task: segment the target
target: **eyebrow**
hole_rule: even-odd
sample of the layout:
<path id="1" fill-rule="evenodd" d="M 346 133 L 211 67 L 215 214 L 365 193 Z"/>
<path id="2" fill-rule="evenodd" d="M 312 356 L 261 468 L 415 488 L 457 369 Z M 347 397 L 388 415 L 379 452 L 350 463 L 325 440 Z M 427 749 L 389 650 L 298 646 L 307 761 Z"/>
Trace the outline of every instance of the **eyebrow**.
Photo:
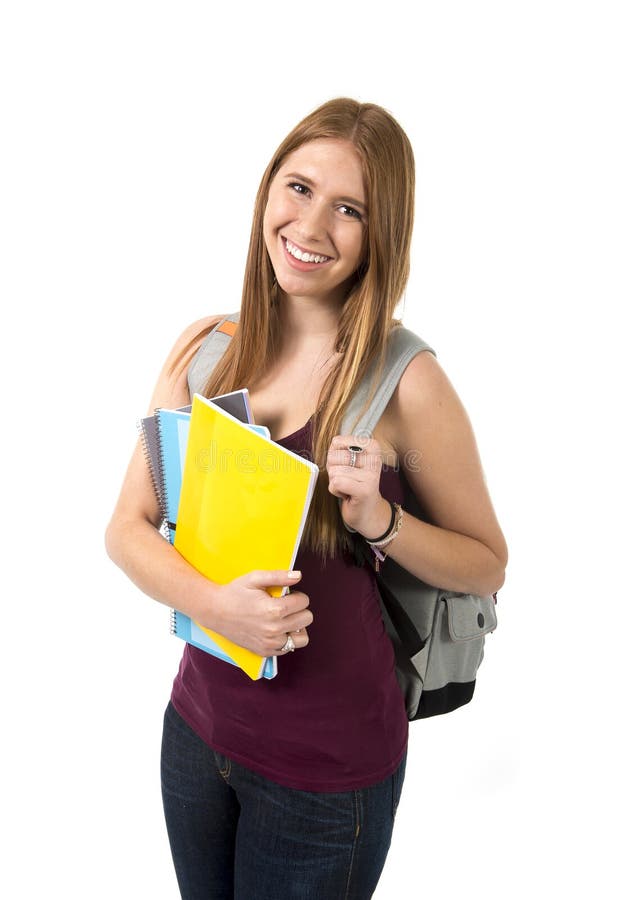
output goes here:
<path id="1" fill-rule="evenodd" d="M 303 182 L 310 187 L 316 187 L 315 182 L 302 174 L 298 173 L 288 173 L 284 176 L 287 178 L 294 178 Z M 355 198 L 344 196 L 337 199 L 343 202 L 358 207 L 365 212 L 368 210 L 365 204 Z"/>

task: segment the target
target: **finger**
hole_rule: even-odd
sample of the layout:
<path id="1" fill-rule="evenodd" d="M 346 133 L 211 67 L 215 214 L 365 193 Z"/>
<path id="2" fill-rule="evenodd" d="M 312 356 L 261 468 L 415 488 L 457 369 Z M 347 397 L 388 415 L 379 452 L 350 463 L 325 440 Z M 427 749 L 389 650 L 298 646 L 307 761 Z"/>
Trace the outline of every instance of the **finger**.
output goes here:
<path id="1" fill-rule="evenodd" d="M 312 624 L 314 618 L 312 613 L 308 608 L 297 613 L 284 617 L 281 622 L 281 628 L 285 631 L 298 633 Z"/>
<path id="2" fill-rule="evenodd" d="M 329 467 L 332 465 L 336 465 L 347 466 L 351 464 L 352 454 L 347 447 L 341 447 L 339 448 L 331 448 L 328 452 L 327 462 Z M 365 455 L 362 451 L 354 453 L 355 459 L 355 466 L 359 468 Z"/>
<path id="3" fill-rule="evenodd" d="M 307 633 L 304 629 L 298 632 L 286 632 L 279 636 L 278 640 L 282 641 L 281 646 L 275 648 L 273 652 L 274 655 L 284 655 L 299 649 L 303 649 L 309 642 L 309 638 Z M 292 640 L 292 643 L 288 641 L 289 635 Z M 288 642 L 289 646 L 286 646 Z"/>
<path id="4" fill-rule="evenodd" d="M 280 611 L 280 616 L 284 618 L 306 610 L 309 605 L 310 600 L 308 595 L 300 591 L 295 591 L 278 598 L 274 602 L 274 608 Z"/>
<path id="5" fill-rule="evenodd" d="M 343 434 L 345 435 L 335 435 L 332 439 L 331 446 L 335 447 L 346 447 L 350 445 L 357 446 L 364 448 L 368 445 L 371 439 L 365 435 Z"/>
<path id="6" fill-rule="evenodd" d="M 328 485 L 328 489 L 329 493 L 338 498 L 342 500 L 347 499 L 351 496 L 337 489 L 332 481 L 329 481 Z"/>
<path id="7" fill-rule="evenodd" d="M 377 487 L 377 483 L 371 479 L 357 477 L 352 469 L 347 474 L 342 471 L 338 471 L 329 477 L 328 486 L 328 490 L 335 496 L 350 496 L 357 500 L 365 499 L 371 495 Z"/>
<path id="8" fill-rule="evenodd" d="M 364 451 L 359 453 L 355 453 L 355 465 L 351 466 L 352 455 L 350 451 L 346 446 L 341 448 L 329 449 L 327 459 L 327 467 L 328 471 L 334 466 L 350 469 L 376 470 L 382 466 L 382 454 L 378 452 Z"/>
<path id="9" fill-rule="evenodd" d="M 381 448 L 379 442 L 374 438 L 358 435 L 337 435 L 332 439 L 329 449 L 335 452 L 345 453 L 345 458 L 349 457 L 350 448 L 354 449 L 357 457 L 362 457 L 374 453 L 378 454 Z"/>
<path id="10" fill-rule="evenodd" d="M 346 456 L 337 462 L 331 463 L 329 462 L 327 466 L 328 478 L 340 473 L 345 474 L 350 474 L 354 473 L 358 478 L 363 477 L 365 473 L 374 471 L 378 468 L 378 464 L 374 461 L 370 463 L 366 460 L 358 462 L 352 467 L 349 463 L 349 458 Z"/>
<path id="11" fill-rule="evenodd" d="M 295 585 L 302 577 L 300 570 L 289 571 L 285 570 L 253 570 L 244 577 L 251 586 L 265 589 L 269 587 L 277 586 L 282 587 Z"/>

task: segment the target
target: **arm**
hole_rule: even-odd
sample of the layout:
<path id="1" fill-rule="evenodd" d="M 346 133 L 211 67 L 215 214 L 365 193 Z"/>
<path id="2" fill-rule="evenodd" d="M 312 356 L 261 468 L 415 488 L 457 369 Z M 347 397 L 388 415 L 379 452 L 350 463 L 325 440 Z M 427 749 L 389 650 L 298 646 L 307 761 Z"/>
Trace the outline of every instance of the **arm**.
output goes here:
<path id="1" fill-rule="evenodd" d="M 507 548 L 490 500 L 470 422 L 460 400 L 436 359 L 429 352 L 419 354 L 409 363 L 383 417 L 382 430 L 397 452 L 402 470 L 431 523 L 424 522 L 405 511 L 400 532 L 387 548 L 387 555 L 425 582 L 450 590 L 488 595 L 502 587 L 507 559 Z M 380 464 L 370 464 L 372 455 L 381 455 L 378 441 L 371 440 L 360 463 L 367 470 L 363 476 L 345 465 L 338 467 L 348 473 L 341 478 L 360 478 L 359 503 L 345 504 L 345 522 L 367 537 L 377 537 L 386 530 L 390 520 L 390 505 L 379 494 Z M 335 492 L 351 494 L 349 482 L 335 482 Z M 337 449 L 349 443 L 348 436 L 336 436 L 332 445 Z"/>
<path id="2" fill-rule="evenodd" d="M 294 638 L 296 647 L 304 647 L 308 640 L 305 628 L 312 620 L 306 595 L 297 591 L 280 598 L 271 598 L 264 588 L 273 585 L 297 585 L 298 577 L 288 578 L 286 572 L 251 572 L 227 585 L 218 585 L 198 573 L 159 532 L 161 516 L 140 442 L 138 442 L 131 459 L 116 506 L 106 532 L 106 548 L 110 557 L 142 591 L 157 600 L 182 612 L 201 624 L 264 656 L 273 655 L 285 642 L 287 633 L 302 629 Z M 164 366 L 151 400 L 150 411 L 158 407 L 175 408 L 188 404 L 187 367 L 201 340 L 195 342 L 180 366 L 173 373 L 172 364 L 186 346 L 202 329 L 219 320 L 215 317 L 195 323 L 180 336 Z"/>

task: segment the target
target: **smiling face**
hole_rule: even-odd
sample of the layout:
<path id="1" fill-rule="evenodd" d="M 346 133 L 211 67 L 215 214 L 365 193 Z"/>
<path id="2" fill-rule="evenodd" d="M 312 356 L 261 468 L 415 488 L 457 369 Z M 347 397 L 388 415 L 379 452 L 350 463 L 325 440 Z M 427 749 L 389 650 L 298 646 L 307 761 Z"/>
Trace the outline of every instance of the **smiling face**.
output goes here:
<path id="1" fill-rule="evenodd" d="M 319 139 L 305 144 L 287 156 L 271 183 L 263 223 L 264 240 L 280 288 L 290 297 L 310 297 L 340 303 L 346 295 L 352 276 L 363 259 L 367 224 L 366 196 L 361 159 L 353 145 L 348 141 L 333 139 Z"/>

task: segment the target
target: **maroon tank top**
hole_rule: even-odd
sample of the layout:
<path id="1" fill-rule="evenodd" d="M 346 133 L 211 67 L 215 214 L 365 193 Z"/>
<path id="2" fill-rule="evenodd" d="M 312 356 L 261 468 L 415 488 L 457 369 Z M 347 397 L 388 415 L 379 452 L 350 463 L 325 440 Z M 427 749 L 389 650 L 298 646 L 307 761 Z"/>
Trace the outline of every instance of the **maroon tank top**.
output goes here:
<path id="1" fill-rule="evenodd" d="M 253 681 L 239 669 L 187 644 L 172 690 L 172 703 L 187 723 L 210 747 L 256 772 L 284 786 L 308 791 L 335 792 L 364 788 L 388 777 L 398 767 L 406 748 L 408 725 L 403 697 L 396 679 L 393 649 L 383 625 L 373 573 L 368 566 L 358 567 L 349 555 L 342 555 L 323 563 L 321 557 L 306 549 L 299 550 L 294 567 L 303 573 L 297 588 L 308 595 L 314 620 L 308 630 L 310 641 L 306 648 L 279 657 L 277 677 Z M 311 421 L 298 431 L 277 442 L 311 459 Z M 402 486 L 397 471 L 383 467 L 380 485 L 381 494 L 392 501 L 402 502 Z"/>

